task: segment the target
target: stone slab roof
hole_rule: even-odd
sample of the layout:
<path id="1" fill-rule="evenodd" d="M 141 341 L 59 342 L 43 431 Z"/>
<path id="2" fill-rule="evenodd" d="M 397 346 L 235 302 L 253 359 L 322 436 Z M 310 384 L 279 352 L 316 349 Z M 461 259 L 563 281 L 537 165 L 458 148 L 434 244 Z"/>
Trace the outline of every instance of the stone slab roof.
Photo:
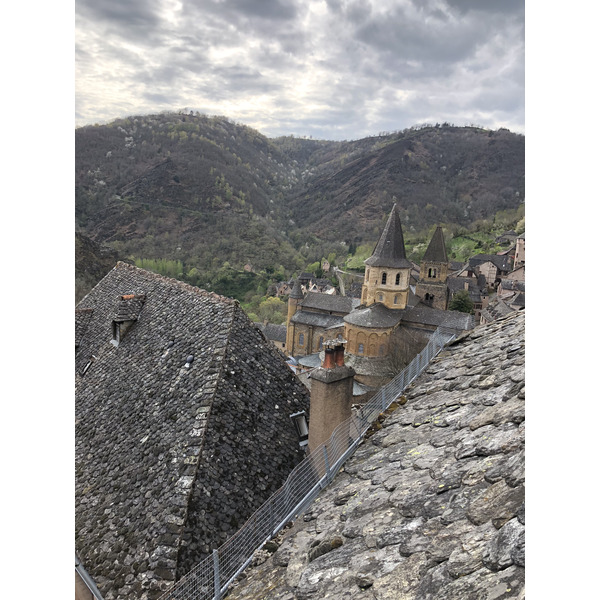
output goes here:
<path id="1" fill-rule="evenodd" d="M 304 311 L 297 311 L 290 320 L 290 322 L 318 327 L 326 328 L 343 326 L 343 317 L 338 315 L 331 315 L 314 312 Z"/>
<path id="2" fill-rule="evenodd" d="M 383 231 L 373 252 L 372 256 L 365 260 L 365 264 L 371 266 L 380 266 L 394 268 L 412 268 L 412 263 L 406 258 L 403 234 L 399 215 L 395 204 L 394 204 Z"/>
<path id="3" fill-rule="evenodd" d="M 350 324 L 362 327 L 373 328 L 388 328 L 393 327 L 398 324 L 403 317 L 410 309 L 389 309 L 381 303 L 375 303 L 364 308 L 357 308 L 345 317 L 344 321 Z"/>
<path id="4" fill-rule="evenodd" d="M 92 311 L 76 355 L 77 365 L 89 365 L 84 374 L 76 365 L 75 398 L 75 503 L 76 551 L 106 600 L 126 598 L 156 598 L 174 580 L 189 571 L 196 563 L 238 530 L 245 520 L 278 488 L 301 457 L 289 414 L 308 409 L 308 394 L 277 351 L 252 324 L 237 302 L 123 263 L 118 263 L 76 307 L 76 323 L 83 310 Z M 112 344 L 112 322 L 124 294 L 145 295 L 143 306 L 117 346 Z"/>
<path id="5" fill-rule="evenodd" d="M 356 304 L 355 299 L 347 296 L 332 295 L 316 292 L 308 292 L 305 297 L 300 303 L 302 308 L 311 309 L 348 314 Z"/>
<path id="6" fill-rule="evenodd" d="M 261 323 L 255 323 L 255 326 L 264 334 L 266 339 L 279 342 L 286 342 L 286 329 L 287 329 L 285 324 Z"/>
<path id="7" fill-rule="evenodd" d="M 479 254 L 469 259 L 469 266 L 474 267 L 482 264 L 486 262 L 490 262 L 496 266 L 499 270 L 508 272 L 511 268 L 510 262 L 510 258 L 508 255 L 488 254 Z"/>
<path id="8" fill-rule="evenodd" d="M 423 262 L 435 262 L 448 263 L 448 260 L 443 233 L 441 226 L 437 226 L 435 231 L 423 257 Z"/>
<path id="9" fill-rule="evenodd" d="M 371 600 L 525 600 L 525 448 L 524 313 L 516 313 L 504 319 L 475 329 L 440 354 L 408 390 L 406 404 L 393 411 L 360 446 L 329 487 L 323 490 L 304 515 L 276 542 L 274 554 L 264 551 L 255 557 L 255 567 L 245 570 L 244 577 L 231 591 L 227 600 L 272 600 L 365 598 Z"/>
<path id="10" fill-rule="evenodd" d="M 474 324 L 472 315 L 456 311 L 444 310 L 437 309 L 423 304 L 418 305 L 405 311 L 402 317 L 402 322 L 407 324 L 412 323 L 416 323 L 435 327 L 442 326 L 458 330 L 467 330 L 472 328 Z"/>
<path id="11" fill-rule="evenodd" d="M 509 306 L 501 299 L 497 299 L 491 303 L 484 309 L 481 312 L 482 317 L 484 317 L 486 321 L 494 321 L 510 314 L 513 312 L 513 309 Z"/>

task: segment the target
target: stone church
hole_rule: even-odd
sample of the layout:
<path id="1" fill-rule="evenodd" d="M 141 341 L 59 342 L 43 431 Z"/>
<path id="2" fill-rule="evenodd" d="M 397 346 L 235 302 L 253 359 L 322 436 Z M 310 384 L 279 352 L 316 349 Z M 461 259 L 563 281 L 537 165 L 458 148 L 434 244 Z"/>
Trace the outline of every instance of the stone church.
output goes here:
<path id="1" fill-rule="evenodd" d="M 323 344 L 332 339 L 346 340 L 346 363 L 355 369 L 357 381 L 366 385 L 377 387 L 406 365 L 426 344 L 431 334 L 441 325 L 459 332 L 472 328 L 474 323 L 471 315 L 447 310 L 449 295 L 447 280 L 450 268 L 441 227 L 437 228 L 421 263 L 419 280 L 411 286 L 411 275 L 414 265 L 406 256 L 402 227 L 395 203 L 372 255 L 367 260 L 360 304 L 356 307 L 350 299 L 337 296 L 317 300 L 316 295 L 304 295 L 296 285 L 289 299 L 286 347 L 288 354 L 303 355 L 322 351 Z M 317 344 L 307 342 L 317 339 Z"/>

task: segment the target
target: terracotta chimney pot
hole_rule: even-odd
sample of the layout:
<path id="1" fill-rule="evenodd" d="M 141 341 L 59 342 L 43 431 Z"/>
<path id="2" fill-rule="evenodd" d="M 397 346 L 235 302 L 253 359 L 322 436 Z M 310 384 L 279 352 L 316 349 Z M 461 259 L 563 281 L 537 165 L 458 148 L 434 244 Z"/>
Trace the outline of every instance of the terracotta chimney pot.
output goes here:
<path id="1" fill-rule="evenodd" d="M 322 367 L 326 369 L 333 369 L 336 365 L 335 356 L 335 352 L 333 348 L 325 348 L 325 356 L 324 361 Z"/>

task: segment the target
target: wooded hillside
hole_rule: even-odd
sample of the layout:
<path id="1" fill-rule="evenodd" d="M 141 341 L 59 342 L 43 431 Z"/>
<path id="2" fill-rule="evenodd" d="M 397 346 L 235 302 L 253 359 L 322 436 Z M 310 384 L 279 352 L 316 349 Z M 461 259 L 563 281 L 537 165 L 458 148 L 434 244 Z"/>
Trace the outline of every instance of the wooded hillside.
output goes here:
<path id="1" fill-rule="evenodd" d="M 258 281 L 266 289 L 269 279 L 281 279 L 332 253 L 345 258 L 361 245 L 374 243 L 394 201 L 399 204 L 407 242 L 419 243 L 433 225 L 445 224 L 450 235 L 476 228 L 476 222 L 492 224 L 497 211 L 515 213 L 524 200 L 524 137 L 505 130 L 490 131 L 473 127 L 455 127 L 445 124 L 390 133 L 354 141 L 335 142 L 289 137 L 269 139 L 250 127 L 223 118 L 196 114 L 171 113 L 134 117 L 76 129 L 76 220 L 78 232 L 114 251 L 121 259 L 159 261 L 178 277 L 211 290 L 243 273 L 243 265 L 250 265 L 257 278 L 247 273 L 242 279 Z M 83 266 L 77 262 L 78 277 Z"/>

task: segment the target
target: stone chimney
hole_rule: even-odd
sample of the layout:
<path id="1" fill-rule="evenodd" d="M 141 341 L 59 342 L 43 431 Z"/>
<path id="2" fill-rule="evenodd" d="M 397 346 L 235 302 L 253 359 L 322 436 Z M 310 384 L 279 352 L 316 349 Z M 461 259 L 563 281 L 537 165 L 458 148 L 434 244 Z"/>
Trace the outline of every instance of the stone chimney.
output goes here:
<path id="1" fill-rule="evenodd" d="M 337 426 L 351 417 L 351 410 L 353 394 L 354 369 L 344 364 L 344 345 L 336 340 L 325 342 L 325 356 L 322 366 L 315 369 L 311 372 L 311 388 L 309 438 L 308 442 L 309 452 L 313 451 L 321 444 L 328 441 L 333 431 Z"/>

